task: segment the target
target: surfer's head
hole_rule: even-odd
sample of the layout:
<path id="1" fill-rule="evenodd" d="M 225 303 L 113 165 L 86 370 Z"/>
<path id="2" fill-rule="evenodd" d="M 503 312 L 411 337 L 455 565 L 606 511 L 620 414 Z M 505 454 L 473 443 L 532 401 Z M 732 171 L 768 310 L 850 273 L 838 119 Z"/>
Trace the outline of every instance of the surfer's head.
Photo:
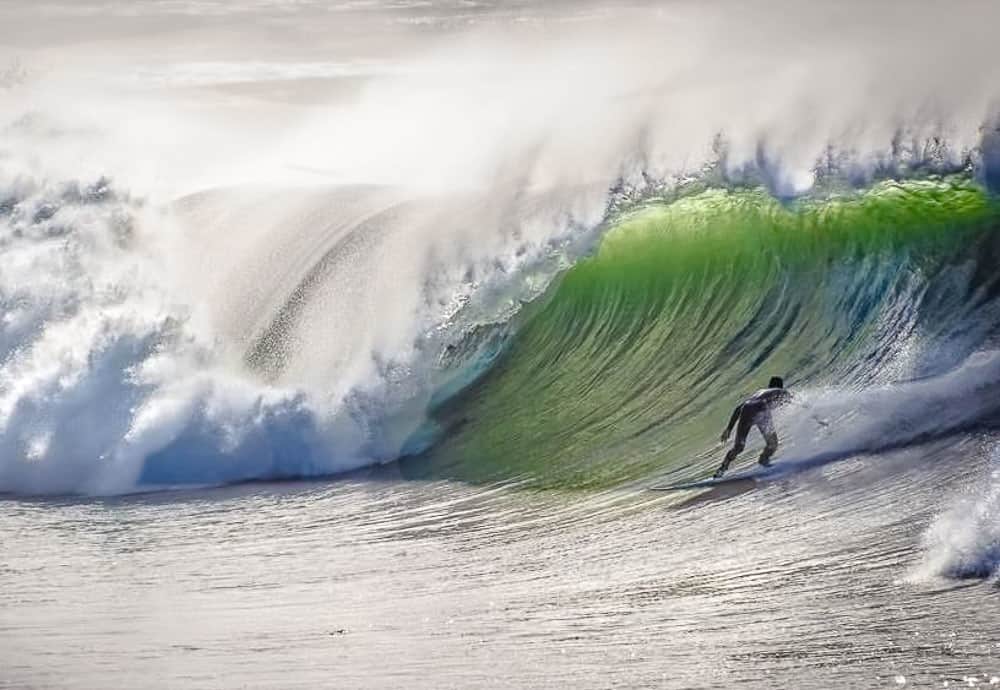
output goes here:
<path id="1" fill-rule="evenodd" d="M 783 382 L 783 378 L 781 377 L 775 376 L 770 379 L 768 386 L 770 388 L 784 388 Z"/>

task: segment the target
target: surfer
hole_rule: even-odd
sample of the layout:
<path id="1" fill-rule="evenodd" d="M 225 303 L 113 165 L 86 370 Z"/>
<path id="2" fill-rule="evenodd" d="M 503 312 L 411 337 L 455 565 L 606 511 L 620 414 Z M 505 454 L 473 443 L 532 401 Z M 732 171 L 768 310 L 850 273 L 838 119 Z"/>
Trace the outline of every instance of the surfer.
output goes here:
<path id="1" fill-rule="evenodd" d="M 716 472 L 713 478 L 721 478 L 725 473 L 732 462 L 745 448 L 746 439 L 752 427 L 756 426 L 765 439 L 765 447 L 758 461 L 764 467 L 770 466 L 770 459 L 778 448 L 778 437 L 773 425 L 772 410 L 791 401 L 792 394 L 784 388 L 783 379 L 776 376 L 771 378 L 767 388 L 758 391 L 748 398 L 735 408 L 727 426 L 721 437 L 723 444 L 727 441 L 735 425 L 736 437 L 732 448 L 728 451 L 722 464 Z"/>

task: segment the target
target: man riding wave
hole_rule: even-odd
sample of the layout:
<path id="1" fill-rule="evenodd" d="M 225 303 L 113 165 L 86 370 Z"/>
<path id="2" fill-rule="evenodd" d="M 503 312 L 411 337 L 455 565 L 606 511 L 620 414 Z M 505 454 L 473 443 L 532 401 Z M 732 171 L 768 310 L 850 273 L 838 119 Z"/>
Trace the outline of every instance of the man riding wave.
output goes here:
<path id="1" fill-rule="evenodd" d="M 784 388 L 783 379 L 776 376 L 771 378 L 767 388 L 758 391 L 748 398 L 735 408 L 727 426 L 721 437 L 723 444 L 727 441 L 735 425 L 736 435 L 733 446 L 726 455 L 722 464 L 716 472 L 713 478 L 721 478 L 735 458 L 744 450 L 747 437 L 751 429 L 756 426 L 765 439 L 765 447 L 758 460 L 759 464 L 766 467 L 771 465 L 770 460 L 779 447 L 778 437 L 773 424 L 772 411 L 776 408 L 792 401 L 792 394 Z"/>

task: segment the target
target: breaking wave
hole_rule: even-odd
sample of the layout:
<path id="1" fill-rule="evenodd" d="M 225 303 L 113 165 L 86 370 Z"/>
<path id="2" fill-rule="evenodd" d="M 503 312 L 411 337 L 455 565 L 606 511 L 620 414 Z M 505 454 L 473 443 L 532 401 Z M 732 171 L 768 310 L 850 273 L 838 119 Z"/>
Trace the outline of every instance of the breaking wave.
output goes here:
<path id="1" fill-rule="evenodd" d="M 432 450 L 405 463 L 414 476 L 448 476 L 470 481 L 520 480 L 541 487 L 604 487 L 664 474 L 668 477 L 710 472 L 719 461 L 718 434 L 736 400 L 782 373 L 803 402 L 784 414 L 784 463 L 810 466 L 861 454 L 882 452 L 987 426 L 998 411 L 1000 290 L 994 268 L 1000 248 L 997 207 L 985 191 L 963 177 L 880 183 L 859 193 L 782 204 L 763 190 L 710 189 L 672 201 L 648 201 L 613 224 L 595 255 L 572 267 L 536 305 L 493 368 L 478 383 L 437 407 L 434 416 L 441 439 Z"/>
<path id="2" fill-rule="evenodd" d="M 355 193 L 365 211 L 282 254 L 281 281 L 238 291 L 245 304 L 224 301 L 231 323 L 218 318 L 215 296 L 200 304 L 170 269 L 156 228 L 168 221 L 163 212 L 121 192 L 107 179 L 88 185 L 9 180 L 0 210 L 3 321 L 0 325 L 0 490 L 19 493 L 117 493 L 168 487 L 328 475 L 398 459 L 404 476 L 523 482 L 539 487 L 598 488 L 707 471 L 718 461 L 714 439 L 734 400 L 772 373 L 783 373 L 808 407 L 789 411 L 782 422 L 785 467 L 809 466 L 955 435 L 992 424 L 1000 365 L 995 349 L 1000 317 L 996 266 L 998 209 L 987 192 L 965 175 L 883 183 L 860 190 L 782 203 L 763 188 L 707 185 L 668 197 L 650 193 L 600 224 L 561 219 L 537 198 L 521 205 L 566 231 L 512 253 L 508 263 L 485 262 L 461 275 L 424 283 L 416 306 L 423 333 L 382 358 L 376 339 L 337 354 L 322 315 L 346 270 L 418 218 L 434 226 L 442 217 L 384 191 Z M 214 202 L 196 198 L 189 203 L 204 213 Z M 601 236 L 594 254 L 573 262 Z M 469 201 L 448 208 L 467 216 Z"/>
<path id="3" fill-rule="evenodd" d="M 0 206 L 0 247 L 4 267 L 0 277 L 0 456 L 0 490 L 27 493 L 116 493 L 136 490 L 146 484 L 209 483 L 268 476 L 305 476 L 343 470 L 328 450 L 328 442 L 303 394 L 262 385 L 225 365 L 217 352 L 217 342 L 205 336 L 191 307 L 176 301 L 162 263 L 153 258 L 142 228 L 143 205 L 115 191 L 107 180 L 89 186 L 36 184 L 22 179 L 8 186 Z"/>

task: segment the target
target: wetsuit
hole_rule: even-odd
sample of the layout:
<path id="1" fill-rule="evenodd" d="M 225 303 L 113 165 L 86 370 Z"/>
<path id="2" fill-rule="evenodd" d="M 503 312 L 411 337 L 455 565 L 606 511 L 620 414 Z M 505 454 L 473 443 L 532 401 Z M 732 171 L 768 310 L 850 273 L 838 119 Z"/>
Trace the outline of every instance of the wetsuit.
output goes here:
<path id="1" fill-rule="evenodd" d="M 761 465 L 768 466 L 771 458 L 778 448 L 778 438 L 773 425 L 772 412 L 774 408 L 790 401 L 792 396 L 785 388 L 768 388 L 757 391 L 734 410 L 722 439 L 727 440 L 734 426 L 736 427 L 736 436 L 733 445 L 714 477 L 721 477 L 735 458 L 744 450 L 747 436 L 755 425 L 764 437 L 766 445 L 759 459 Z"/>

